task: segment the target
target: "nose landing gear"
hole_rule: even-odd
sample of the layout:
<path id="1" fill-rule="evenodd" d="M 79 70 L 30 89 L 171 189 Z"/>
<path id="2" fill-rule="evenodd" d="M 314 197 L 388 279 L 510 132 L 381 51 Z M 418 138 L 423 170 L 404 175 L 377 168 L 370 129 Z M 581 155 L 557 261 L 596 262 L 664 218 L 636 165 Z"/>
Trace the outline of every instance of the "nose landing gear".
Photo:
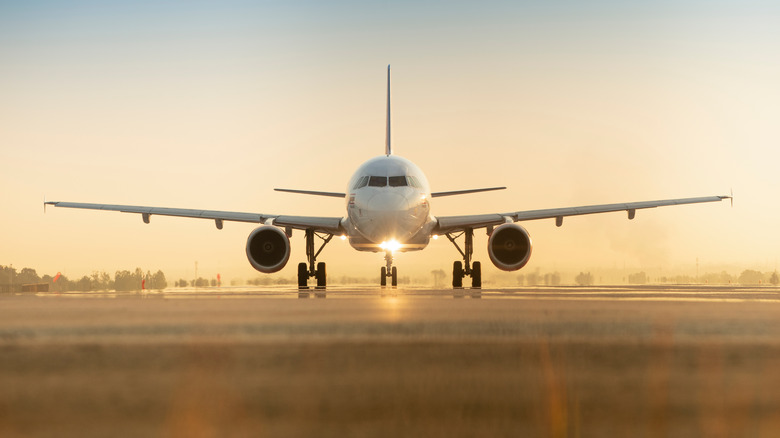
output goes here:
<path id="1" fill-rule="evenodd" d="M 472 288 L 476 289 L 480 289 L 482 285 L 481 270 L 481 264 L 478 260 L 471 263 L 471 259 L 473 252 L 473 228 L 468 228 L 454 236 L 448 232 L 446 236 L 453 244 L 463 257 L 463 262 L 459 261 L 453 262 L 453 278 L 452 282 L 453 288 L 459 289 L 463 287 L 463 278 L 470 275 L 472 282 Z M 464 243 L 465 251 L 457 244 L 456 239 L 463 235 L 465 236 Z"/>
<path id="2" fill-rule="evenodd" d="M 391 280 L 391 287 L 397 287 L 397 268 L 394 266 L 392 266 L 393 259 L 393 255 L 391 250 L 386 250 L 385 255 L 386 266 L 382 267 L 380 273 L 380 285 L 383 287 L 387 286 L 387 282 L 388 276 Z"/>

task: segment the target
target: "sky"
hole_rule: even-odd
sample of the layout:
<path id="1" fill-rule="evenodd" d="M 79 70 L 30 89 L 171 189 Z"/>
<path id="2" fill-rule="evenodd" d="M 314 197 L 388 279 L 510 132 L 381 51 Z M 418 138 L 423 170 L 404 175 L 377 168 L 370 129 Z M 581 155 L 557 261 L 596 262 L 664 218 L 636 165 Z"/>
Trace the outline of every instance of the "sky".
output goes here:
<path id="1" fill-rule="evenodd" d="M 365 160 L 383 153 L 385 130 L 385 68 L 392 63 L 394 152 L 419 164 L 436 191 L 507 185 L 505 191 L 435 199 L 433 215 L 484 213 L 735 193 L 735 202 L 641 210 L 632 222 L 622 213 L 567 218 L 560 229 L 550 220 L 523 223 L 533 238 L 534 252 L 527 269 L 576 270 L 619 266 L 663 272 L 697 264 L 775 270 L 780 253 L 780 175 L 780 3 L 767 1 L 551 2 L 497 1 L 472 2 L 416 1 L 379 2 L 33 1 L 0 3 L 0 264 L 77 277 L 96 270 L 161 269 L 171 278 L 201 276 L 231 278 L 258 277 L 245 258 L 245 242 L 254 224 L 227 223 L 221 232 L 208 220 L 156 217 L 146 226 L 139 215 L 49 208 L 44 215 L 43 200 L 198 208 L 278 214 L 340 216 L 346 212 L 343 200 L 273 192 L 275 187 L 343 192 L 351 173 Z M 331 276 L 373 276 L 383 263 L 383 254 L 359 253 L 336 239 L 321 254 Z M 423 251 L 396 255 L 400 275 L 428 275 L 432 269 L 450 270 L 458 252 L 442 238 Z M 305 259 L 302 233 L 293 235 L 291 260 L 280 275 L 293 277 L 296 263 Z M 484 262 L 485 277 L 498 270 L 488 262 L 485 233 L 476 233 L 475 257 Z"/>

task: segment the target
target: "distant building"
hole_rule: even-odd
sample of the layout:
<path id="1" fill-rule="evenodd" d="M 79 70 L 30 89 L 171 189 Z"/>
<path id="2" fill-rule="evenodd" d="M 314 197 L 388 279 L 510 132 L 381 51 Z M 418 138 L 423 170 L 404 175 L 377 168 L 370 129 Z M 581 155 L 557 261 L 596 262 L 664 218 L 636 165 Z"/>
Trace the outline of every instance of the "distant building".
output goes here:
<path id="1" fill-rule="evenodd" d="M 37 283 L 35 284 L 24 284 L 23 283 L 21 292 L 33 292 L 31 293 L 40 292 L 48 292 L 49 290 L 49 284 L 47 283 Z"/>

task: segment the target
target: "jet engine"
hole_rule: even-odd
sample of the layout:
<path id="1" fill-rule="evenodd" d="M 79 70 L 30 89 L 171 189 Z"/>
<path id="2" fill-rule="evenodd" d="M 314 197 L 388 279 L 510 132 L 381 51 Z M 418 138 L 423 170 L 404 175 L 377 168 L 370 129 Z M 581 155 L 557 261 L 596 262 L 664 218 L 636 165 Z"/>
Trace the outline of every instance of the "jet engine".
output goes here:
<path id="1" fill-rule="evenodd" d="M 290 256 L 290 246 L 289 239 L 285 233 L 280 229 L 274 226 L 266 225 L 255 229 L 250 234 L 247 240 L 246 251 L 247 256 L 250 263 L 255 269 L 263 273 L 272 273 L 281 270 L 286 264 Z"/>
<path id="2" fill-rule="evenodd" d="M 488 240 L 488 253 L 491 260 L 496 267 L 505 271 L 512 271 L 517 270 L 526 265 L 530 258 L 532 250 L 532 245 L 530 236 L 526 230 L 522 227 L 513 223 L 508 223 L 498 227 L 493 231 Z"/>

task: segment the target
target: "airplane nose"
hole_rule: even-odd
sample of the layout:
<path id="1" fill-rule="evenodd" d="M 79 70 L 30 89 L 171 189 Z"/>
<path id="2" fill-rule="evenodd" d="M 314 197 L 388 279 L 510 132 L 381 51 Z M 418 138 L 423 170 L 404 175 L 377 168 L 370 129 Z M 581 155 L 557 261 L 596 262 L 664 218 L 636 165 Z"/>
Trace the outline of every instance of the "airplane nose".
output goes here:
<path id="1" fill-rule="evenodd" d="M 412 236 L 419 226 L 411 213 L 411 206 L 408 198 L 401 193 L 385 190 L 377 193 L 358 206 L 361 211 L 360 224 L 360 232 L 368 239 L 378 243 L 388 239 L 395 239 L 402 241 Z"/>
<path id="2" fill-rule="evenodd" d="M 410 208 L 408 199 L 399 193 L 387 192 L 381 192 L 376 194 L 370 199 L 369 203 L 376 212 L 405 212 Z"/>

